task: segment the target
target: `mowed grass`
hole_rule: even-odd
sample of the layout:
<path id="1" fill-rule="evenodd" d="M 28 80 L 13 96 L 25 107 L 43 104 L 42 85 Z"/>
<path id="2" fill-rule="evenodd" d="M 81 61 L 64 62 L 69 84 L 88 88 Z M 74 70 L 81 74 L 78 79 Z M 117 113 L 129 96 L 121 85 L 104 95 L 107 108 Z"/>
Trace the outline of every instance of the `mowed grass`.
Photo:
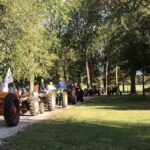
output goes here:
<path id="1" fill-rule="evenodd" d="M 23 132 L 21 132 L 14 137 L 7 139 L 5 144 L 0 147 L 1 150 L 149 150 L 150 148 L 150 96 L 144 99 L 140 96 L 101 96 L 96 98 L 89 101 L 68 109 L 54 118 L 28 128 Z"/>

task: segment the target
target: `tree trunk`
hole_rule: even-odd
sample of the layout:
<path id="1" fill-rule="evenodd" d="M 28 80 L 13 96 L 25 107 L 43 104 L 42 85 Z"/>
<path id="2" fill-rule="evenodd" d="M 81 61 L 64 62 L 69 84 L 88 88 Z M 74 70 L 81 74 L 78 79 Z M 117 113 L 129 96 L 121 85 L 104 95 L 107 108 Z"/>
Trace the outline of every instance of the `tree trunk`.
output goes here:
<path id="1" fill-rule="evenodd" d="M 33 92 L 34 90 L 34 75 L 33 73 L 30 77 L 30 92 Z"/>
<path id="2" fill-rule="evenodd" d="M 103 67 L 104 67 L 103 78 L 103 86 L 105 92 L 106 90 L 106 64 L 104 62 Z"/>
<path id="3" fill-rule="evenodd" d="M 64 79 L 66 83 L 67 78 L 66 75 L 66 68 L 64 64 L 63 69 Z"/>
<path id="4" fill-rule="evenodd" d="M 65 83 L 67 79 L 66 72 L 66 47 L 64 47 L 63 52 L 63 72 Z"/>
<path id="5" fill-rule="evenodd" d="M 131 90 L 130 88 L 131 94 L 136 94 L 135 80 L 136 72 L 135 70 L 131 70 L 131 75 L 130 73 L 131 77 Z"/>
<path id="6" fill-rule="evenodd" d="M 144 88 L 145 90 L 145 84 L 144 73 L 144 69 L 142 72 L 142 91 L 143 97 L 145 97 L 145 93 Z"/>
<path id="7" fill-rule="evenodd" d="M 123 92 L 125 92 L 125 82 L 123 78 Z"/>
<path id="8" fill-rule="evenodd" d="M 92 52 L 90 55 L 90 59 L 91 61 L 89 62 L 90 74 L 90 78 L 92 84 L 94 81 L 94 69 L 93 71 L 94 68 L 92 62 L 92 57 L 93 59 Z"/>
<path id="9" fill-rule="evenodd" d="M 115 68 L 116 76 L 116 84 L 117 88 L 119 84 L 118 80 L 119 82 L 118 75 L 118 68 L 117 64 Z"/>
<path id="10" fill-rule="evenodd" d="M 88 58 L 88 49 L 86 52 L 86 64 L 87 78 L 87 87 L 90 88 L 91 86 L 90 72 Z"/>
<path id="11" fill-rule="evenodd" d="M 108 90 L 108 64 L 109 66 L 108 61 L 107 59 L 106 63 L 106 67 L 105 70 L 106 68 L 105 77 L 105 87 L 106 95 L 108 93 L 107 88 Z"/>

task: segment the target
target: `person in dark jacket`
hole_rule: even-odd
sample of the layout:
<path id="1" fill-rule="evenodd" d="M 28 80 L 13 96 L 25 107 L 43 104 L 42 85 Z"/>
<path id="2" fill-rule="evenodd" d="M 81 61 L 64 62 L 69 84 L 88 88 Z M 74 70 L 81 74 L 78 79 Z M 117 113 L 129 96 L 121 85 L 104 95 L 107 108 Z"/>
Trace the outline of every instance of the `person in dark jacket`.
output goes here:
<path id="1" fill-rule="evenodd" d="M 77 96 L 77 100 L 81 102 L 83 101 L 83 99 L 84 91 L 80 88 L 78 88 Z"/>
<path id="2" fill-rule="evenodd" d="M 45 88 L 46 90 L 45 86 L 44 79 L 41 79 L 41 82 L 39 86 L 40 88 L 39 89 L 41 93 L 45 92 Z"/>

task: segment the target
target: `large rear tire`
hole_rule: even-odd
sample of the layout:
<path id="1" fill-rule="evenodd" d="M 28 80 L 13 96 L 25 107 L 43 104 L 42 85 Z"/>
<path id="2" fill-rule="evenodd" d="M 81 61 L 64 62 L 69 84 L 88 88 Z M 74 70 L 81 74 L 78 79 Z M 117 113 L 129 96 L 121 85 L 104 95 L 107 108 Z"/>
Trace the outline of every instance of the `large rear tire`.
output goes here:
<path id="1" fill-rule="evenodd" d="M 44 104 L 45 106 L 44 102 L 40 102 L 39 105 L 39 110 L 41 114 L 43 114 L 45 110 L 45 108 Z"/>
<path id="2" fill-rule="evenodd" d="M 16 95 L 12 93 L 7 93 L 9 94 L 5 97 L 4 102 L 4 117 L 6 122 L 9 127 L 12 127 L 17 125 L 18 124 L 20 115 L 19 102 Z"/>
<path id="3" fill-rule="evenodd" d="M 30 113 L 32 116 L 36 116 L 39 112 L 39 101 L 37 97 L 32 97 L 30 98 L 29 99 L 29 107 Z"/>
<path id="4" fill-rule="evenodd" d="M 67 107 L 68 103 L 68 97 L 67 92 L 64 91 L 63 94 L 63 98 L 62 102 L 63 102 L 62 106 L 65 107 Z"/>
<path id="5" fill-rule="evenodd" d="M 56 105 L 56 97 L 54 93 L 49 93 L 48 96 L 48 108 L 51 112 L 52 111 L 55 109 Z"/>

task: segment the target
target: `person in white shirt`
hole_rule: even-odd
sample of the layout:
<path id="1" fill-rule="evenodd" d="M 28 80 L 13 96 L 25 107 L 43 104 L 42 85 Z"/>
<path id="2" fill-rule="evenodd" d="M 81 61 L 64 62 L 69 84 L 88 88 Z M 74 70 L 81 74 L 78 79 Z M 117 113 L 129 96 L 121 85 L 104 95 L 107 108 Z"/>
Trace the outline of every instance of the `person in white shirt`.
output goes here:
<path id="1" fill-rule="evenodd" d="M 48 92 L 56 89 L 52 82 L 51 81 L 47 87 Z"/>

